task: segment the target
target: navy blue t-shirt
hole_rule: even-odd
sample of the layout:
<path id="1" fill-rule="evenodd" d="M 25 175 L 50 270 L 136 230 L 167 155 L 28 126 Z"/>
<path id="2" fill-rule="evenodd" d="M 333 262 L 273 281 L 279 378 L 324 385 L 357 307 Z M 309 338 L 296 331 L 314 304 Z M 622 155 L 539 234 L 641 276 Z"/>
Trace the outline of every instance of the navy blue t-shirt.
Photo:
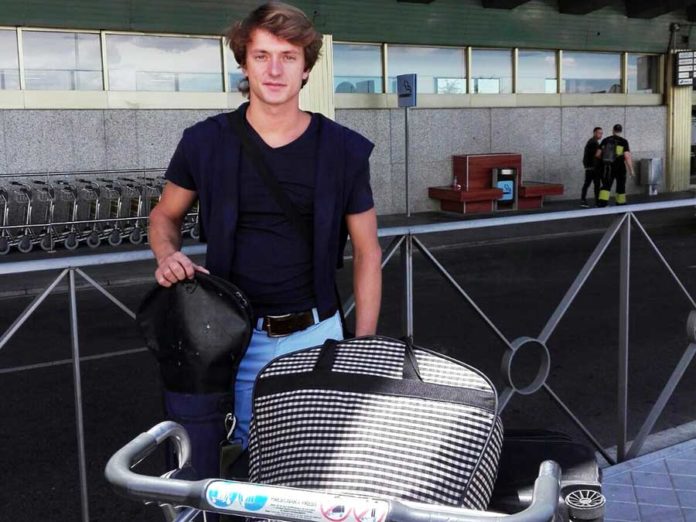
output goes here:
<path id="1" fill-rule="evenodd" d="M 311 176 L 307 170 L 300 172 L 299 182 L 290 187 L 284 187 L 293 202 L 307 211 L 310 207 L 315 211 L 313 240 L 319 243 L 312 256 L 313 273 L 310 277 L 313 287 L 311 298 L 320 310 L 320 314 L 327 314 L 335 307 L 334 280 L 334 267 L 342 251 L 343 233 L 340 227 L 340 216 L 362 213 L 374 207 L 370 183 L 369 158 L 373 145 L 363 137 L 325 118 L 320 114 L 314 114 L 309 132 L 316 132 L 316 155 L 305 167 L 313 170 Z M 216 275 L 230 279 L 233 264 L 237 263 L 235 271 L 246 271 L 239 264 L 238 230 L 241 211 L 246 207 L 247 199 L 244 194 L 248 188 L 242 171 L 246 162 L 240 158 L 241 150 L 238 138 L 225 135 L 230 132 L 227 114 L 220 114 L 200 122 L 186 129 L 170 161 L 164 178 L 183 188 L 198 192 L 201 204 L 201 240 L 208 243 L 206 266 Z M 277 313 L 286 313 L 307 308 L 311 303 L 305 299 L 310 295 L 305 282 L 296 285 L 299 294 L 290 296 Z M 301 201 L 301 194 L 312 190 L 313 206 Z M 265 187 L 256 172 L 249 172 L 255 176 L 256 189 Z M 300 263 L 293 275 L 300 274 L 307 265 Z M 310 188 L 306 184 L 302 187 L 303 180 L 316 183 Z M 333 198 L 333 190 L 341 190 L 339 198 Z M 297 233 L 294 245 L 300 245 L 302 240 Z M 252 264 L 256 264 L 262 256 L 256 255 Z M 265 204 L 273 201 L 270 192 Z M 333 177 L 340 172 L 342 177 Z"/>
<path id="2" fill-rule="evenodd" d="M 296 229 L 276 202 L 251 161 L 243 152 L 240 168 L 241 183 L 239 215 L 235 239 L 236 247 L 230 279 L 250 298 L 257 316 L 280 314 L 308 310 L 316 306 L 313 285 L 313 271 L 312 248 Z M 313 228 L 313 207 L 317 149 L 318 145 L 318 118 L 313 114 L 310 124 L 303 134 L 292 142 L 281 147 L 273 148 L 266 144 L 250 125 L 246 124 L 251 138 L 260 150 L 269 169 L 304 220 L 311 235 Z"/>

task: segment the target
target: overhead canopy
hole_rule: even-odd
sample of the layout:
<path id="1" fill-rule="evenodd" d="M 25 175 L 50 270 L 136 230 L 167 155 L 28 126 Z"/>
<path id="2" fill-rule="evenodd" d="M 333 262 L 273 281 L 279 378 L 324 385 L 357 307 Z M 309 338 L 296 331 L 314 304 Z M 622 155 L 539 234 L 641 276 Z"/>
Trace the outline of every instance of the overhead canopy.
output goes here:
<path id="1" fill-rule="evenodd" d="M 611 5 L 618 6 L 623 5 L 627 17 L 632 18 L 651 19 L 678 10 L 687 9 L 689 21 L 693 21 L 696 9 L 696 0 L 569 0 L 558 0 L 558 11 L 564 14 L 584 15 Z M 506 9 L 513 9 L 527 2 L 529 0 L 482 0 L 483 8 Z"/>

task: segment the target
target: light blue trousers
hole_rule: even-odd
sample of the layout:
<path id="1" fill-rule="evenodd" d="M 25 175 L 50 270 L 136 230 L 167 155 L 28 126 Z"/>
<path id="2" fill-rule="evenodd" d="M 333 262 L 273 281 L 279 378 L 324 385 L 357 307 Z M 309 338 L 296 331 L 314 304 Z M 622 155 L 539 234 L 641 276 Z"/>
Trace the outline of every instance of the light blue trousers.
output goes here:
<path id="1" fill-rule="evenodd" d="M 255 329 L 248 349 L 240 364 L 235 384 L 235 414 L 237 422 L 234 434 L 234 438 L 242 441 L 245 448 L 248 444 L 249 426 L 252 413 L 251 409 L 254 384 L 258 373 L 274 358 L 305 348 L 321 345 L 328 339 L 335 339 L 339 340 L 343 338 L 340 316 L 337 314 L 306 329 L 284 337 L 269 337 L 265 331 Z"/>

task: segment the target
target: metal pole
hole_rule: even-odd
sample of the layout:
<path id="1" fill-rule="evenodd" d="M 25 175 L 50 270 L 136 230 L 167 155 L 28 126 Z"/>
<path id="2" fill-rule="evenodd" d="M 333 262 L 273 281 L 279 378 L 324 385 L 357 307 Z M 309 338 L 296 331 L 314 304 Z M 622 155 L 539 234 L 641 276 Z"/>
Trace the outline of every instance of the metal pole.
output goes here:
<path id="1" fill-rule="evenodd" d="M 78 449 L 78 456 L 81 500 L 82 522 L 89 522 L 88 492 L 87 487 L 86 458 L 85 446 L 82 401 L 79 347 L 76 297 L 75 274 L 74 269 L 69 269 L 69 278 L 70 314 L 71 334 L 71 338 L 73 353 L 73 366 L 74 382 L 76 425 Z"/>
<path id="2" fill-rule="evenodd" d="M 619 318 L 619 337 L 618 386 L 618 414 L 617 461 L 621 462 L 625 459 L 627 434 L 628 388 L 629 326 L 629 302 L 630 280 L 630 250 L 631 218 L 624 222 L 621 233 L 620 265 Z"/>
<path id="3" fill-rule="evenodd" d="M 411 213 L 410 212 L 409 189 L 409 108 L 405 106 L 405 188 L 406 210 L 406 216 L 410 217 Z"/>
<path id="4" fill-rule="evenodd" d="M 404 283 L 402 328 L 408 338 L 412 339 L 414 330 L 413 322 L 413 238 L 410 234 L 404 235 L 404 241 L 401 246 L 401 256 L 404 278 Z"/>
<path id="5" fill-rule="evenodd" d="M 32 302 L 13 323 L 8 329 L 0 338 L 0 349 L 2 349 L 9 340 L 31 315 L 52 291 L 62 280 L 68 270 L 64 269 L 60 274 L 40 295 L 35 298 Z"/>

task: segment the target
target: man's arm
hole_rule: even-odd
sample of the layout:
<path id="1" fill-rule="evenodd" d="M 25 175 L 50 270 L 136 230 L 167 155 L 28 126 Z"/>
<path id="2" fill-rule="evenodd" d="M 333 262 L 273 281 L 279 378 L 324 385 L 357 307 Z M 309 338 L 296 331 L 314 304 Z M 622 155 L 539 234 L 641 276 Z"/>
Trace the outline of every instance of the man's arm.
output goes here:
<path id="1" fill-rule="evenodd" d="M 361 213 L 347 215 L 346 220 L 353 250 L 353 283 L 356 306 L 356 336 L 375 335 L 380 310 L 382 282 L 381 263 L 382 256 L 381 249 L 377 237 L 377 224 L 375 208 Z"/>
<path id="2" fill-rule="evenodd" d="M 186 256 L 180 252 L 181 244 L 181 225 L 187 212 L 197 197 L 196 192 L 181 187 L 171 182 L 167 182 L 159 202 L 150 215 L 150 223 L 148 232 L 150 245 L 157 262 L 157 268 L 155 274 L 156 281 L 163 286 L 168 287 L 177 282 L 189 278 L 193 278 L 195 271 L 208 272 L 205 268 L 195 264 Z"/>
<path id="3" fill-rule="evenodd" d="M 634 173 L 632 161 L 632 157 L 630 151 L 626 151 L 624 154 L 624 161 L 630 176 L 633 177 Z"/>

